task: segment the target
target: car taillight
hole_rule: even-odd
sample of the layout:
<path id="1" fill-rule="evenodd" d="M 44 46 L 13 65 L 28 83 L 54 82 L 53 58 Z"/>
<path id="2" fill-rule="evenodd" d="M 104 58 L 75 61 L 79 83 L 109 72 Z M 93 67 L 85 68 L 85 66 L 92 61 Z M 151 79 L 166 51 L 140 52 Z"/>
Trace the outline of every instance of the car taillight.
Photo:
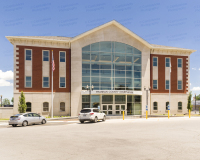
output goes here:
<path id="1" fill-rule="evenodd" d="M 20 117 L 19 116 L 17 120 L 20 120 L 22 118 Z"/>
<path id="2" fill-rule="evenodd" d="M 93 115 L 95 113 L 90 113 L 90 115 Z"/>
<path id="3" fill-rule="evenodd" d="M 79 114 L 80 116 L 80 113 Z"/>

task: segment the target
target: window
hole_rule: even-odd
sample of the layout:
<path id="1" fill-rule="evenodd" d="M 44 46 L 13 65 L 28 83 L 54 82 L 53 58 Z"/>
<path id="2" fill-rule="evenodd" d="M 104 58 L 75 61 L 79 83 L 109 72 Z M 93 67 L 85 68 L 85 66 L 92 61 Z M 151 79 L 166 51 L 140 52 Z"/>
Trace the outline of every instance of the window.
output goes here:
<path id="1" fill-rule="evenodd" d="M 31 57 L 32 51 L 33 50 L 25 50 L 25 52 L 26 60 L 31 61 L 32 55 Z"/>
<path id="2" fill-rule="evenodd" d="M 32 87 L 32 81 L 31 76 L 26 76 L 26 87 Z"/>
<path id="3" fill-rule="evenodd" d="M 43 86 L 44 88 L 48 88 L 49 86 L 49 77 L 43 77 Z"/>
<path id="4" fill-rule="evenodd" d="M 35 113 L 33 113 L 33 117 L 39 117 L 41 116 Z"/>
<path id="5" fill-rule="evenodd" d="M 157 80 L 153 80 L 153 89 L 157 89 Z"/>
<path id="6" fill-rule="evenodd" d="M 65 111 L 65 104 L 66 103 L 62 102 L 60 104 L 60 111 Z"/>
<path id="7" fill-rule="evenodd" d="M 90 108 L 90 95 L 82 95 L 82 109 L 86 108 Z"/>
<path id="8" fill-rule="evenodd" d="M 165 61 L 165 65 L 166 67 L 170 67 L 170 58 L 166 58 Z"/>
<path id="9" fill-rule="evenodd" d="M 26 112 L 31 112 L 31 103 L 29 102 L 26 103 L 27 107 Z"/>
<path id="10" fill-rule="evenodd" d="M 65 52 L 60 52 L 60 62 L 65 62 Z"/>
<path id="11" fill-rule="evenodd" d="M 178 90 L 182 90 L 182 81 L 178 81 Z"/>
<path id="12" fill-rule="evenodd" d="M 48 102 L 44 102 L 43 105 L 43 109 L 44 113 L 46 110 L 48 113 L 49 109 L 49 103 Z"/>
<path id="13" fill-rule="evenodd" d="M 65 88 L 65 77 L 60 77 L 60 88 Z"/>
<path id="14" fill-rule="evenodd" d="M 182 59 L 178 59 L 178 68 L 182 68 Z"/>
<path id="15" fill-rule="evenodd" d="M 157 102 L 153 102 L 153 110 L 158 110 L 157 106 Z"/>
<path id="16" fill-rule="evenodd" d="M 178 110 L 182 110 L 182 102 L 178 102 Z"/>
<path id="17" fill-rule="evenodd" d="M 165 87 L 166 90 L 169 90 L 169 80 L 166 80 Z"/>
<path id="18" fill-rule="evenodd" d="M 157 57 L 153 57 L 153 66 L 157 66 L 157 60 L 158 58 Z"/>
<path id="19" fill-rule="evenodd" d="M 49 51 L 43 51 L 43 61 L 49 61 Z"/>
<path id="20" fill-rule="evenodd" d="M 168 110 L 168 108 L 169 102 L 166 102 L 166 110 Z"/>

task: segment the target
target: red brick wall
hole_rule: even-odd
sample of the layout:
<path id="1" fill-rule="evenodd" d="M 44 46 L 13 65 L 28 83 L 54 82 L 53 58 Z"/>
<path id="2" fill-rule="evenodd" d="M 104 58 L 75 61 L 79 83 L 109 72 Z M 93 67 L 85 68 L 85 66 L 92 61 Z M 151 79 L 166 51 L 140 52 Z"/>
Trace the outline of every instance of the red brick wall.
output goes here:
<path id="1" fill-rule="evenodd" d="M 40 47 L 28 46 L 20 46 L 18 44 L 19 51 L 18 49 L 19 55 L 16 56 L 19 57 L 19 58 L 17 66 L 20 68 L 16 70 L 19 71 L 19 78 L 15 79 L 20 81 L 16 84 L 20 87 L 15 89 L 26 92 L 51 92 L 51 76 L 52 70 L 51 64 L 52 54 L 52 50 L 53 50 L 55 66 L 55 70 L 53 74 L 53 91 L 56 92 L 71 92 L 71 49 L 55 48 Z M 42 50 L 49 50 L 50 52 L 50 88 L 42 88 Z M 24 74 L 25 76 L 25 72 L 24 63 L 25 65 L 24 59 L 25 49 L 32 49 L 32 88 L 25 88 L 25 79 Z M 66 88 L 59 88 L 59 51 L 66 51 Z"/>
<path id="2" fill-rule="evenodd" d="M 188 88 L 186 86 L 186 77 L 188 77 L 188 75 L 186 75 L 186 69 L 189 69 L 185 67 L 188 65 L 186 65 L 187 59 L 186 61 L 187 56 L 181 56 L 165 55 L 161 55 L 151 54 L 150 57 L 150 79 L 151 93 L 169 93 L 169 90 L 165 90 L 165 57 L 171 57 L 171 66 L 172 64 L 171 73 L 171 93 L 186 93 Z M 183 59 L 182 63 L 183 71 L 183 90 L 178 90 L 177 83 L 178 83 L 177 76 L 177 60 L 178 58 L 182 58 Z M 153 57 L 158 57 L 158 88 L 157 90 L 153 89 Z"/>

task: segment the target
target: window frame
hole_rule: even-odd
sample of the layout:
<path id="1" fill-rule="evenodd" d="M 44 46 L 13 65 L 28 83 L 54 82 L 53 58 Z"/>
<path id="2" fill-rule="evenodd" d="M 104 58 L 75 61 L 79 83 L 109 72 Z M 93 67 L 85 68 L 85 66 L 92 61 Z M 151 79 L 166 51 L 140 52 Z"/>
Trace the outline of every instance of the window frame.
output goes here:
<path id="1" fill-rule="evenodd" d="M 43 112 L 49 112 L 49 102 L 43 102 L 43 104 L 42 108 Z M 48 111 L 44 111 L 44 103 L 47 103 L 48 105 Z"/>
<path id="2" fill-rule="evenodd" d="M 154 103 L 153 101 L 153 109 L 154 111 L 158 111 L 158 103 L 156 100 Z M 156 107 L 157 109 L 154 109 L 155 106 L 154 105 L 155 102 L 157 105 Z"/>
<path id="3" fill-rule="evenodd" d="M 183 58 L 178 58 L 177 59 L 177 68 L 182 68 L 183 66 Z M 181 61 L 181 67 L 178 66 L 179 65 L 178 60 L 180 59 Z"/>
<path id="4" fill-rule="evenodd" d="M 59 63 L 66 63 L 66 51 L 59 51 Z M 64 52 L 65 54 L 65 62 L 61 62 L 60 59 L 60 52 Z"/>
<path id="5" fill-rule="evenodd" d="M 42 50 L 42 60 L 44 62 L 50 62 L 50 51 L 48 50 Z M 48 51 L 48 61 L 44 61 L 44 52 L 43 54 L 44 51 Z"/>
<path id="6" fill-rule="evenodd" d="M 32 49 L 25 49 L 25 61 L 31 61 L 32 63 Z M 29 50 L 31 51 L 31 60 L 26 60 L 26 51 Z"/>
<path id="7" fill-rule="evenodd" d="M 182 104 L 183 104 L 180 100 L 179 102 L 178 103 L 178 111 L 182 111 Z M 179 109 L 179 103 L 180 102 L 181 104 L 181 109 Z"/>
<path id="8" fill-rule="evenodd" d="M 158 57 L 153 56 L 153 67 L 158 67 Z M 156 58 L 157 59 L 156 64 L 156 66 L 154 66 L 154 58 Z"/>
<path id="9" fill-rule="evenodd" d="M 169 57 L 165 57 L 165 68 L 167 68 L 166 63 L 167 65 L 166 59 L 169 59 L 169 68 L 170 66 L 171 58 Z"/>
<path id="10" fill-rule="evenodd" d="M 65 102 L 60 102 L 60 112 L 65 112 L 66 110 L 65 106 Z M 64 103 L 64 111 L 62 110 L 61 109 L 61 103 Z"/>
<path id="11" fill-rule="evenodd" d="M 42 88 L 50 88 L 50 84 L 49 81 L 50 83 L 50 78 L 48 77 L 44 77 L 43 75 L 42 80 Z M 48 87 L 44 87 L 44 78 L 48 78 Z M 46 81 L 45 80 L 45 82 L 46 82 Z"/>
<path id="12" fill-rule="evenodd" d="M 166 84 L 167 86 L 166 81 L 168 81 L 169 82 L 168 86 L 169 84 L 169 88 L 170 88 L 170 80 L 165 80 L 165 90 L 170 90 L 166 88 Z"/>
<path id="13" fill-rule="evenodd" d="M 183 90 L 183 81 L 182 80 L 178 80 L 177 82 L 177 90 Z M 181 89 L 179 89 L 179 88 L 178 85 L 179 86 L 178 82 L 181 81 Z"/>
<path id="14" fill-rule="evenodd" d="M 25 76 L 25 88 L 32 88 L 32 76 Z M 26 82 L 26 77 L 31 77 L 31 87 L 27 87 L 26 84 L 27 80 Z"/>
<path id="15" fill-rule="evenodd" d="M 154 90 L 159 90 L 158 89 L 158 80 L 156 80 L 157 82 L 157 88 L 155 89 L 154 89 L 154 83 L 155 78 L 153 81 L 152 84 L 153 82 L 153 85 L 152 89 Z"/>
<path id="16" fill-rule="evenodd" d="M 59 77 L 59 88 L 66 88 L 66 77 Z M 60 78 L 65 78 L 65 87 L 61 87 L 60 82 Z"/>

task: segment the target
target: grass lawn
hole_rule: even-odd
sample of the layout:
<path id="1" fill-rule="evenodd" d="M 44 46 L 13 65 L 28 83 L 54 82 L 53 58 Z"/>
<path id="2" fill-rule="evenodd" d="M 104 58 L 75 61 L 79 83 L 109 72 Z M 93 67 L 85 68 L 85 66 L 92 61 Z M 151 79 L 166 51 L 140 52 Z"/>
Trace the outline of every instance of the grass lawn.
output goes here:
<path id="1" fill-rule="evenodd" d="M 0 119 L 0 121 L 3 120 L 1 121 L 6 120 L 10 120 L 8 119 Z"/>

